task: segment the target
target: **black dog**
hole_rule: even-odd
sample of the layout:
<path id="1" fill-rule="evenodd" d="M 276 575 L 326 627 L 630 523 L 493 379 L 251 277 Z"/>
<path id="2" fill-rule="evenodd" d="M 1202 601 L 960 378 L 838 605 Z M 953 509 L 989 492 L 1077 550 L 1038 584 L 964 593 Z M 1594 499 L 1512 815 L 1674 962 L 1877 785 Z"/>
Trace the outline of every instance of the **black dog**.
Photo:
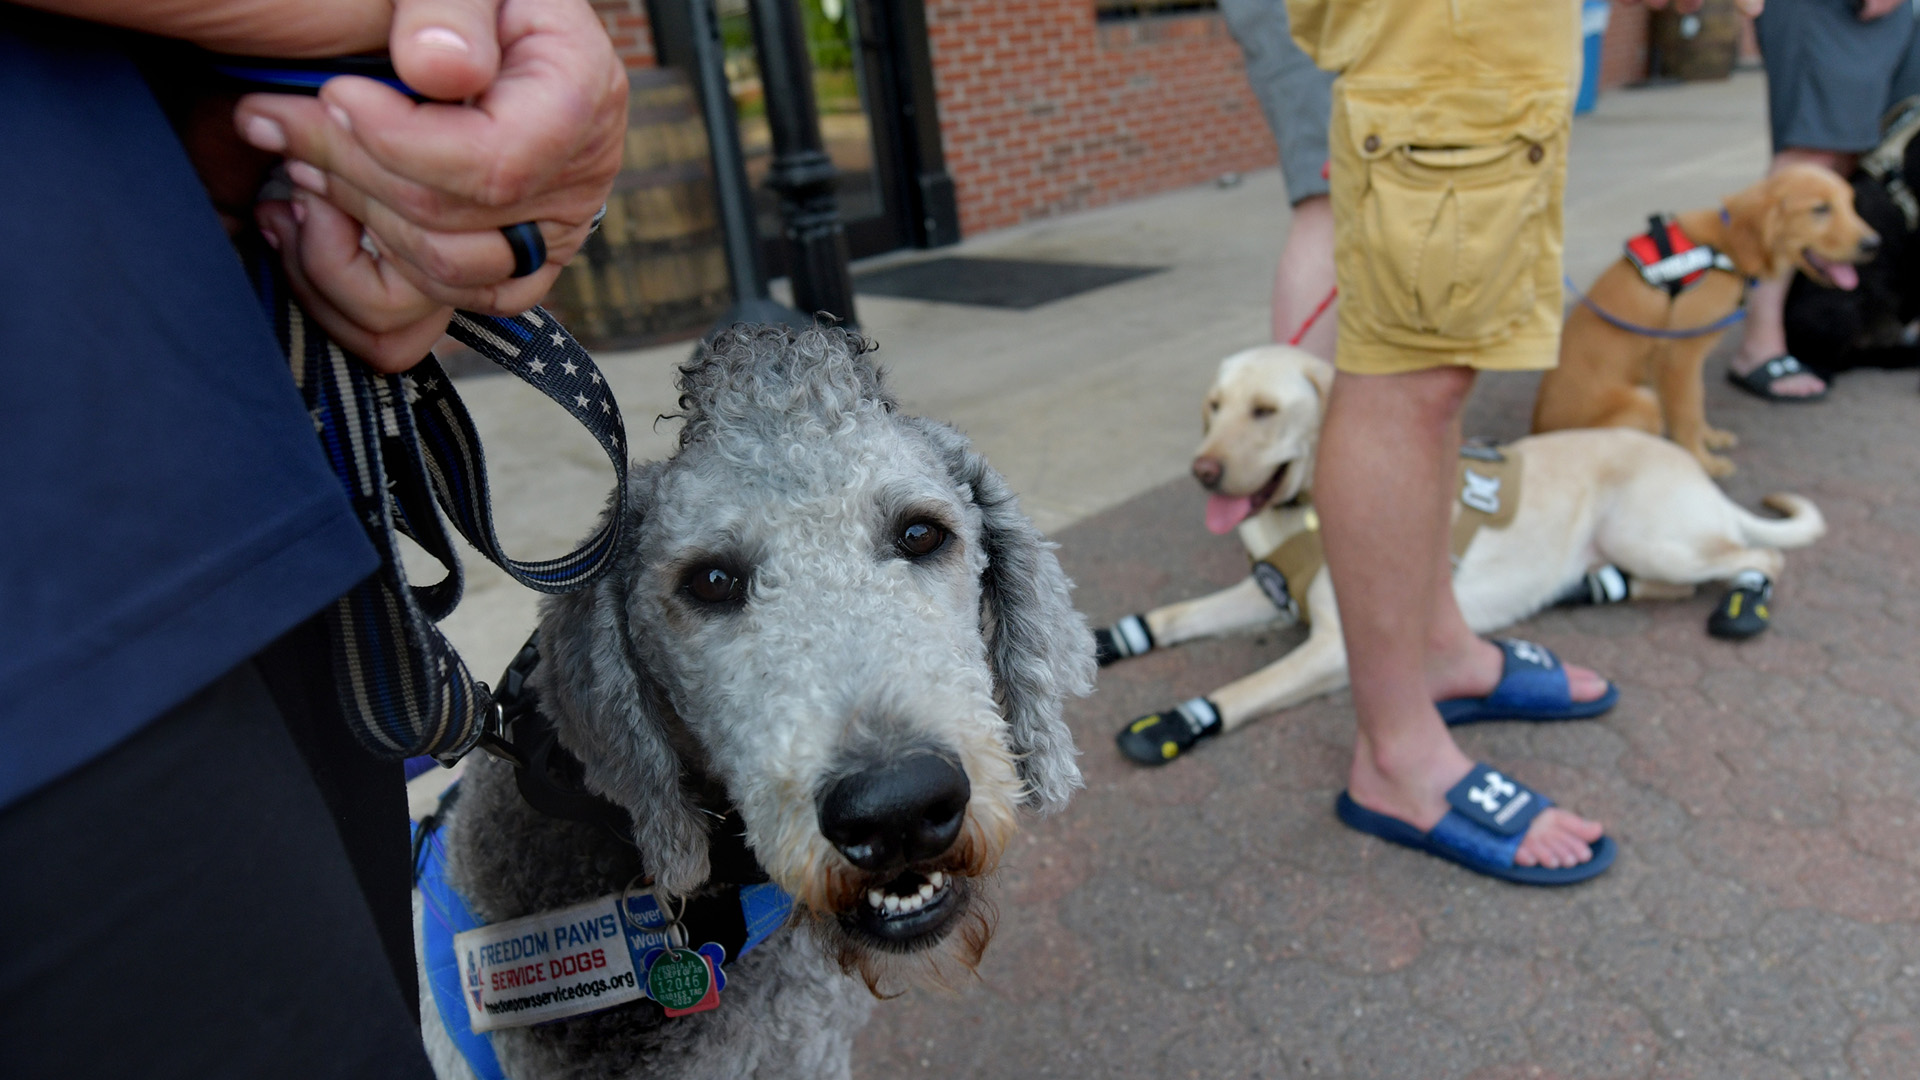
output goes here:
<path id="1" fill-rule="evenodd" d="M 1903 102 L 1888 115 L 1883 143 L 1864 157 L 1850 179 L 1858 212 L 1883 240 L 1876 259 L 1859 267 L 1859 287 L 1844 291 L 1821 286 L 1796 273 L 1785 304 L 1784 319 L 1789 352 L 1825 378 L 1859 367 L 1904 368 L 1920 366 L 1920 192 L 1907 185 L 1920 183 L 1920 97 Z"/>

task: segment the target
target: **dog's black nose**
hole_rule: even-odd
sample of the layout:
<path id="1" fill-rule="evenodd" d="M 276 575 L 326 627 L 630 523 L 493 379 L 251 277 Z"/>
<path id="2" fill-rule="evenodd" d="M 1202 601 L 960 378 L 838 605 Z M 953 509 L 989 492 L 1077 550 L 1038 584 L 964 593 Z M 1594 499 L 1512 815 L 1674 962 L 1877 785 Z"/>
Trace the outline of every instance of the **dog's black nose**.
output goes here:
<path id="1" fill-rule="evenodd" d="M 1191 470 L 1194 477 L 1206 488 L 1212 489 L 1219 483 L 1224 471 L 1223 463 L 1217 459 L 1206 457 L 1198 457 L 1192 462 Z"/>
<path id="2" fill-rule="evenodd" d="M 938 856 L 950 848 L 959 835 L 970 796 L 970 784 L 964 771 L 951 760 L 933 753 L 919 753 L 847 776 L 831 786 L 821 798 L 816 811 L 822 834 L 855 865 L 867 871 L 884 871 Z"/>
<path id="3" fill-rule="evenodd" d="M 1877 233 L 1869 232 L 1860 239 L 1858 247 L 1860 254 L 1864 256 L 1871 256 L 1878 251 L 1882 243 L 1881 238 Z"/>

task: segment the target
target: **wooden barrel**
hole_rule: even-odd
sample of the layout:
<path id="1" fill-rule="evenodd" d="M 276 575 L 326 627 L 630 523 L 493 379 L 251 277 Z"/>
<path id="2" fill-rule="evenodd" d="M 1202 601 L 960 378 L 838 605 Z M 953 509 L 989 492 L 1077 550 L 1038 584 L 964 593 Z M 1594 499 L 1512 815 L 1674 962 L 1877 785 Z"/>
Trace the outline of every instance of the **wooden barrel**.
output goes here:
<path id="1" fill-rule="evenodd" d="M 1742 29 L 1742 18 L 1732 0 L 1706 0 L 1697 12 L 1682 15 L 1670 7 L 1652 13 L 1649 29 L 1649 43 L 1659 69 L 1648 74 L 1691 81 L 1722 80 L 1729 77 L 1737 61 Z"/>
<path id="2" fill-rule="evenodd" d="M 713 196 L 707 136 L 687 77 L 673 69 L 642 69 L 630 75 L 629 121 L 622 162 L 602 225 L 562 273 L 545 302 L 585 345 L 601 348 L 634 347 L 696 336 L 721 317 L 731 299 L 723 242 Z"/>

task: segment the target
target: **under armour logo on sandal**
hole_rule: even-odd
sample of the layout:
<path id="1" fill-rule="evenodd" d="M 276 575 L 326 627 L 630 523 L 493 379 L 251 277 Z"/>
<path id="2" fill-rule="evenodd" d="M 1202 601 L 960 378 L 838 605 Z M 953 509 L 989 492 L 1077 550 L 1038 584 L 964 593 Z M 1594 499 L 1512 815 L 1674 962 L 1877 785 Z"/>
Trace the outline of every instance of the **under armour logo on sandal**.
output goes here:
<path id="1" fill-rule="evenodd" d="M 1514 795 L 1518 789 L 1516 784 L 1506 779 L 1496 771 L 1489 771 L 1483 778 L 1484 787 L 1474 787 L 1469 789 L 1468 798 L 1490 814 L 1496 814 L 1504 801 Z"/>
<path id="2" fill-rule="evenodd" d="M 1533 643 L 1516 639 L 1511 642 L 1513 654 L 1519 659 L 1528 663 L 1550 668 L 1553 666 L 1553 659 L 1550 653 Z"/>

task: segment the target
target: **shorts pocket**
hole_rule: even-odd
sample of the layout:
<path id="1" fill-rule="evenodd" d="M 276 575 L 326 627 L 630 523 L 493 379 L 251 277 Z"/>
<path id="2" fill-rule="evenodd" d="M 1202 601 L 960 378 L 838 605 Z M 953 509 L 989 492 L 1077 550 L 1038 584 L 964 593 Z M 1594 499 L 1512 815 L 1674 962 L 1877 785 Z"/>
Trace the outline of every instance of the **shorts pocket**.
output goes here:
<path id="1" fill-rule="evenodd" d="M 1542 252 L 1551 174 L 1544 145 L 1516 136 L 1499 143 L 1470 147 L 1396 147 L 1368 162 L 1366 189 L 1360 205 L 1360 222 L 1372 285 L 1384 303 L 1381 312 L 1404 329 L 1474 344 L 1501 336 L 1531 314 L 1535 299 L 1535 266 Z"/>
<path id="2" fill-rule="evenodd" d="M 1533 314 L 1541 278 L 1540 259 L 1558 251 L 1549 230 L 1557 225 L 1549 213 L 1563 164 L 1564 132 L 1535 130 L 1442 145 L 1394 141 L 1360 129 L 1352 132 L 1363 178 L 1355 213 L 1366 315 L 1387 338 L 1425 345 L 1482 346 L 1498 342 Z"/>

